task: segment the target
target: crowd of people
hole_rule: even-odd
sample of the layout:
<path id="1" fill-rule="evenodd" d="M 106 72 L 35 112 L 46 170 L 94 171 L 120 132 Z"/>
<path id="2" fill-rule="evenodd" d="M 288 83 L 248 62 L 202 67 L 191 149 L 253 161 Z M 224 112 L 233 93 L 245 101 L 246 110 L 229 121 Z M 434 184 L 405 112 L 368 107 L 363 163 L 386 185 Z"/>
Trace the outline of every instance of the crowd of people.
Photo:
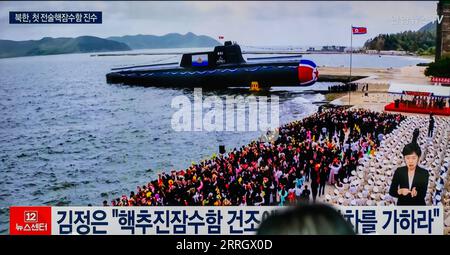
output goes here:
<path id="1" fill-rule="evenodd" d="M 396 104 L 398 105 L 399 103 L 404 105 L 409 108 L 414 108 L 433 109 L 443 109 L 446 107 L 447 101 L 444 97 L 424 96 L 415 96 L 411 99 L 404 99 L 403 96 L 401 98 L 396 100 Z M 450 98 L 449 100 L 449 106 L 450 104 Z"/>
<path id="2" fill-rule="evenodd" d="M 138 186 L 136 191 L 111 201 L 111 206 L 153 206 L 164 205 L 168 206 L 191 205 L 217 206 L 224 205 L 283 205 L 309 199 L 311 192 L 313 200 L 324 194 L 326 184 L 340 185 L 343 179 L 349 177 L 352 171 L 356 169 L 359 158 L 375 152 L 385 134 L 391 132 L 405 118 L 400 115 L 373 112 L 361 109 L 349 110 L 343 107 L 337 107 L 320 111 L 304 119 L 281 126 L 278 130 L 278 138 L 270 142 L 254 141 L 247 145 L 193 165 L 184 170 L 158 173 L 158 178 L 142 186 Z M 109 205 L 106 200 L 103 205 Z"/>
<path id="3" fill-rule="evenodd" d="M 358 87 L 358 85 L 353 83 L 349 84 L 335 85 L 328 86 L 328 92 L 348 92 L 349 90 L 354 91 L 356 91 Z"/>

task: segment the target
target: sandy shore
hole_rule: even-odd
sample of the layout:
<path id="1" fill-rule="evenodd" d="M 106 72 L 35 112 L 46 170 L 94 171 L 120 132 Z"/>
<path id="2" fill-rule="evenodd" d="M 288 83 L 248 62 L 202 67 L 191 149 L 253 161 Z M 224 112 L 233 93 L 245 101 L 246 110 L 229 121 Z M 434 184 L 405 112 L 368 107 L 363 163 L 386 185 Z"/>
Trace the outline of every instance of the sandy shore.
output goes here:
<path id="1" fill-rule="evenodd" d="M 426 67 L 416 66 L 405 66 L 407 67 L 382 69 L 378 68 L 356 68 L 352 69 L 352 75 L 365 76 L 368 77 L 353 82 L 355 83 L 362 84 L 369 84 L 369 89 L 367 95 L 361 91 L 361 84 L 359 90 L 349 93 L 341 93 L 341 96 L 334 95 L 335 99 L 330 102 L 331 104 L 340 105 L 352 105 L 356 108 L 364 108 L 377 111 L 384 111 L 384 106 L 397 98 L 387 93 L 389 87 L 389 83 L 428 84 L 430 79 L 423 74 Z M 344 75 L 348 74 L 348 68 L 336 67 L 321 67 L 318 72 L 334 75 Z M 416 115 L 418 114 L 413 114 L 401 113 L 405 115 Z"/>
<path id="2" fill-rule="evenodd" d="M 404 83 L 423 84 L 428 84 L 430 79 L 424 75 L 424 71 L 426 67 L 418 66 L 408 66 L 400 68 L 352 68 L 352 76 L 365 76 L 367 77 L 354 82 L 361 83 L 369 83 L 369 90 L 370 88 L 370 84 L 387 84 L 390 82 Z M 318 67 L 319 75 L 334 75 L 349 76 L 349 67 Z"/>

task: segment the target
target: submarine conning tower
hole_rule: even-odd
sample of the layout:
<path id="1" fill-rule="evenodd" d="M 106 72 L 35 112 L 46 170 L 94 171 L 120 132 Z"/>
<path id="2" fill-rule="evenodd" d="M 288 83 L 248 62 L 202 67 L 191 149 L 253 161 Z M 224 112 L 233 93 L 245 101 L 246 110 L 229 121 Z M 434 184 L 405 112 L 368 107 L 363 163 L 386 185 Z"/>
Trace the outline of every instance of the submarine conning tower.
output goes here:
<path id="1" fill-rule="evenodd" d="M 189 53 L 183 54 L 180 64 L 181 67 L 188 68 L 213 68 L 219 66 L 245 63 L 240 46 L 236 42 L 232 43 L 231 41 L 226 41 L 223 45 L 215 47 L 213 52 L 203 52 Z"/>

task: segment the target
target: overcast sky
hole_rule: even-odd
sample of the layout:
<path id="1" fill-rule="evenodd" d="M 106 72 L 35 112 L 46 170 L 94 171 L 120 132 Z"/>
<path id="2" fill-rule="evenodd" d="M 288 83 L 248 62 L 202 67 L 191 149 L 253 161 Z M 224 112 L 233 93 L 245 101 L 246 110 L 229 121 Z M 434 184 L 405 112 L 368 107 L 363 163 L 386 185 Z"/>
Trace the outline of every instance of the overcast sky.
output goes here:
<path id="1" fill-rule="evenodd" d="M 38 1 L 34 2 L 2 2 L 0 4 L 0 39 L 19 40 L 40 39 L 44 37 L 73 37 L 88 35 L 103 37 L 142 34 L 162 35 L 174 32 L 184 34 L 188 32 L 210 36 L 216 39 L 218 35 L 224 35 L 226 40 L 236 41 L 243 45 L 263 46 L 288 45 L 308 46 L 331 45 L 350 45 L 350 26 L 366 26 L 369 34 L 353 36 L 354 46 L 362 46 L 366 40 L 381 33 L 393 33 L 408 30 L 416 30 L 431 21 L 437 18 L 435 1 L 419 2 L 305 2 L 244 2 L 239 1 L 225 2 L 190 2 L 186 1 L 174 2 L 64 2 L 59 1 L 49 2 Z M 88 24 L 9 24 L 9 11 L 103 11 L 103 23 L 98 25 Z"/>

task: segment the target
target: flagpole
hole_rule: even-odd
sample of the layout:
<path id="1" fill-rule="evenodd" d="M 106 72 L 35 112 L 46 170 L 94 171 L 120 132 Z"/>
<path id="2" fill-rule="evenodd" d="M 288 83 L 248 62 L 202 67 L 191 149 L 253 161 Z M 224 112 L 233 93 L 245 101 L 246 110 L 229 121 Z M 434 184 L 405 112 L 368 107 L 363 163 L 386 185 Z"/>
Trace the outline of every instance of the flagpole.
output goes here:
<path id="1" fill-rule="evenodd" d="M 351 94 L 350 89 L 351 89 L 351 85 L 350 82 L 351 84 L 352 68 L 352 53 L 353 51 L 352 46 L 353 30 L 353 25 L 351 25 L 351 37 L 350 54 L 350 71 L 348 87 L 348 103 L 350 106 L 350 98 Z"/>

